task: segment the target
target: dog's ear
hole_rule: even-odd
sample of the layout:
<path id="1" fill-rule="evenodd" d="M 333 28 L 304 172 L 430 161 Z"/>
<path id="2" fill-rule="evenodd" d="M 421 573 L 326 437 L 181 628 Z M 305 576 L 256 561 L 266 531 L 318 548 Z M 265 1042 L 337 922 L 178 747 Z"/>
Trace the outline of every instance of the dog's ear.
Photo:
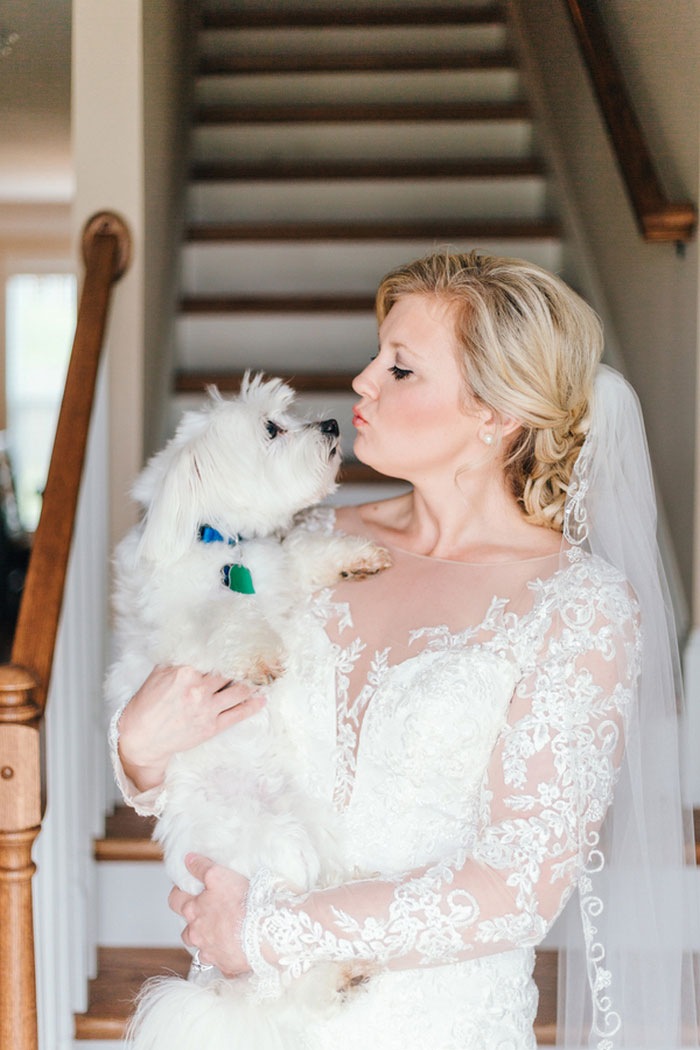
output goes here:
<path id="1" fill-rule="evenodd" d="M 178 559 L 196 542 L 201 512 L 201 482 L 194 449 L 189 444 L 174 452 L 146 510 L 143 531 L 139 542 L 138 555 L 153 561 Z"/>

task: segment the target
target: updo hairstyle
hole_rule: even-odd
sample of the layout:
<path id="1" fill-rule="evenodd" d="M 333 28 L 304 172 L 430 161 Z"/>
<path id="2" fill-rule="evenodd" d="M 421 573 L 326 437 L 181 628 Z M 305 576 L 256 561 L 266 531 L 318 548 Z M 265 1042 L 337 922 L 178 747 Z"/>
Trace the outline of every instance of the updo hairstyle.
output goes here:
<path id="1" fill-rule="evenodd" d="M 450 305 L 458 347 L 458 362 L 465 381 L 465 408 L 471 395 L 499 416 L 510 415 L 522 424 L 501 447 L 507 482 L 530 523 L 562 531 L 564 506 L 573 468 L 588 430 L 594 375 L 603 350 L 602 326 L 595 312 L 560 279 L 532 263 L 516 259 L 437 251 L 385 275 L 376 295 L 376 311 L 379 325 L 397 299 L 414 294 L 433 296 Z"/>

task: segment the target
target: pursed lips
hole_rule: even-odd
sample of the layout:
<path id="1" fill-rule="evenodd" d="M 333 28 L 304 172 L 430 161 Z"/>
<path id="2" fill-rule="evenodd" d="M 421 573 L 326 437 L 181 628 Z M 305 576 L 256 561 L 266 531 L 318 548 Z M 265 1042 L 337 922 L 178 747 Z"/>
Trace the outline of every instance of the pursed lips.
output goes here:
<path id="1" fill-rule="evenodd" d="M 365 424 L 368 422 L 360 413 L 357 406 L 353 406 L 353 417 L 352 421 L 354 426 Z"/>

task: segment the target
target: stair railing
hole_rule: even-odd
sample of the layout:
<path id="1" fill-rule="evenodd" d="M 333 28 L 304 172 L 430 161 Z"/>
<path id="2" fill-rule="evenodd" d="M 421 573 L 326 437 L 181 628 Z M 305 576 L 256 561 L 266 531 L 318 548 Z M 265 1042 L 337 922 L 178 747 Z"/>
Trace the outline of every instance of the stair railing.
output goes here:
<path id="1" fill-rule="evenodd" d="M 79 679 L 61 638 L 68 638 L 73 657 L 92 647 L 89 622 L 71 633 L 67 620 L 94 617 L 94 612 L 82 609 L 80 589 L 71 602 L 64 600 L 66 585 L 75 580 L 74 566 L 81 561 L 71 551 L 75 522 L 85 503 L 86 475 L 84 468 L 89 441 L 94 448 L 101 443 L 90 426 L 112 286 L 129 265 L 130 237 L 126 223 L 114 213 L 100 212 L 90 219 L 83 230 L 84 279 L 73 346 L 43 501 L 26 578 L 11 655 L 11 663 L 0 667 L 0 959 L 0 1050 L 36 1050 L 39 1045 L 36 955 L 46 951 L 39 940 L 35 954 L 35 925 L 42 903 L 32 900 L 33 848 L 41 831 L 47 800 L 46 750 L 50 767 L 73 765 L 72 776 L 77 785 L 86 757 L 75 754 L 51 755 L 45 716 L 49 698 L 50 720 L 60 724 L 64 712 L 58 712 L 52 677 L 62 680 L 62 692 L 85 693 L 85 683 Z M 82 919 L 71 913 L 71 900 L 62 900 L 62 915 L 52 915 L 56 944 Z M 54 970 L 56 960 L 46 957 L 41 992 L 57 999 L 62 976 Z M 64 857 L 85 849 L 72 839 L 71 826 L 58 826 L 52 834 L 63 840 Z M 39 850 L 45 885 L 61 884 L 61 874 L 43 860 L 46 851 Z M 106 429 L 102 426 L 102 460 L 106 462 Z M 81 789 L 86 796 L 94 788 L 85 783 Z M 105 496 L 101 500 L 106 535 Z M 104 616 L 96 628 L 104 634 Z M 41 1044 L 55 1046 L 59 1043 L 42 1039 Z M 107 416 L 105 396 L 101 416 Z"/>
<path id="2" fill-rule="evenodd" d="M 564 0 L 564 5 L 571 19 L 580 50 L 585 61 L 625 184 L 643 237 L 650 242 L 686 242 L 693 238 L 697 222 L 697 208 L 692 202 L 671 202 L 663 189 L 643 132 L 632 105 L 624 80 L 607 35 L 596 0 Z"/>

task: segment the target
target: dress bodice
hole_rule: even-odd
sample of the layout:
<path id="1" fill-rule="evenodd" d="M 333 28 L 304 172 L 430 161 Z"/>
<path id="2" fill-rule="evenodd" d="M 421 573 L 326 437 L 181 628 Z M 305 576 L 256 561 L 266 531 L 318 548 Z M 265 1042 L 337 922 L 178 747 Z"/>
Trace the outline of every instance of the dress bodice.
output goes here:
<path id="1" fill-rule="evenodd" d="M 484 566 L 425 557 L 392 547 L 392 569 L 362 583 L 344 582 L 315 596 L 306 614 L 296 625 L 295 662 L 290 676 L 296 692 L 287 721 L 294 724 L 313 792 L 331 801 L 342 816 L 348 871 L 390 873 L 438 858 L 458 843 L 467 824 L 477 824 L 479 788 L 498 736 L 507 727 L 507 714 L 516 684 L 531 664 L 541 637 L 537 613 L 549 586 L 561 571 L 559 554 L 513 563 Z M 335 526 L 334 510 L 320 507 L 305 523 L 326 532 Z"/>
<path id="2" fill-rule="evenodd" d="M 475 647 L 451 651 L 425 650 L 395 666 L 378 664 L 373 696 L 362 725 L 352 791 L 344 812 L 348 851 L 359 871 L 395 871 L 436 858 L 451 844 L 456 843 L 466 823 L 476 821 L 478 789 L 494 742 L 505 721 L 505 714 L 517 676 L 508 659 Z"/>
<path id="3" fill-rule="evenodd" d="M 309 790 L 332 802 L 342 821 L 349 882 L 297 895 L 264 869 L 252 878 L 243 933 L 245 950 L 264 996 L 322 961 L 379 965 L 382 973 L 339 1025 L 320 1028 L 308 1046 L 330 1047 L 349 1034 L 360 1039 L 370 1024 L 381 1027 L 384 1047 L 423 1047 L 415 1036 L 426 1016 L 438 1025 L 431 967 L 440 967 L 440 985 L 455 1007 L 435 1045 L 445 1050 L 531 1049 L 537 992 L 532 980 L 533 946 L 540 943 L 578 885 L 584 842 L 598 831 L 611 800 L 622 758 L 629 707 L 639 669 L 640 639 L 638 607 L 625 578 L 610 566 L 581 549 L 564 545 L 557 555 L 489 565 L 445 561 L 389 547 L 394 561 L 390 569 L 360 584 L 345 582 L 316 596 L 298 622 L 292 674 L 298 694 L 289 700 L 298 717 L 295 733 Z M 407 1025 L 387 1003 L 407 982 L 406 999 L 414 1003 Z M 333 530 L 335 512 L 322 508 L 306 520 L 305 527 Z"/>

